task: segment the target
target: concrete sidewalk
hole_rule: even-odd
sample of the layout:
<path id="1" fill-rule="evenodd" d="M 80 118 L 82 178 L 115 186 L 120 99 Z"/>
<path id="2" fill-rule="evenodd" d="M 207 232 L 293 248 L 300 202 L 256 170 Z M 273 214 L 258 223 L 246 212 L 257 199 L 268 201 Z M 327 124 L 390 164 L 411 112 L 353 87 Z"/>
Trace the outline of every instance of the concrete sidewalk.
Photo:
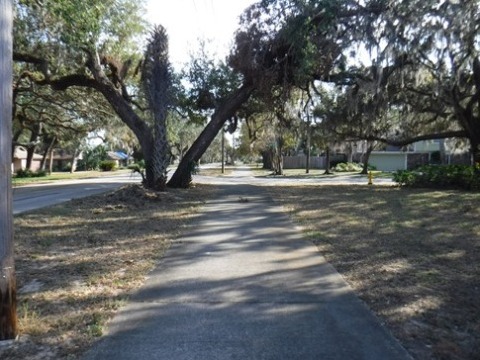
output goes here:
<path id="1" fill-rule="evenodd" d="M 157 269 L 151 274 L 145 286 L 136 293 L 123 311 L 114 319 L 107 335 L 86 354 L 85 359 L 111 360 L 132 359 L 206 359 L 270 359 L 274 360 L 311 359 L 410 359 L 409 355 L 381 325 L 377 319 L 356 296 L 340 276 L 317 251 L 314 245 L 304 239 L 289 219 L 268 197 L 263 188 L 247 185 L 224 185 L 217 199 L 207 204 L 195 230 L 170 249 Z"/>

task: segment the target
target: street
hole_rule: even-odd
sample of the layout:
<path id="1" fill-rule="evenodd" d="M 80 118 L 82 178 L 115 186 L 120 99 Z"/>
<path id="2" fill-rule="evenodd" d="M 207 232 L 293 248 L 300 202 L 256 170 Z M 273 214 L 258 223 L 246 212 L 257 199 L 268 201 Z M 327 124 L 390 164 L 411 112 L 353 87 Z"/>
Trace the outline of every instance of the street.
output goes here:
<path id="1" fill-rule="evenodd" d="M 128 183 L 141 183 L 141 178 L 138 174 L 124 173 L 117 175 L 88 179 L 83 179 L 53 182 L 46 184 L 39 184 L 17 187 L 13 189 L 13 213 L 16 214 L 35 209 L 56 204 L 73 199 L 101 193 L 117 188 Z M 238 166 L 230 175 L 224 176 L 210 176 L 194 175 L 194 182 L 201 183 L 215 184 L 219 185 L 224 184 L 246 184 L 262 186 L 285 185 L 291 184 L 332 185 L 338 185 L 342 184 L 353 185 L 367 185 L 367 179 L 358 175 L 342 175 L 333 177 L 317 178 L 314 177 L 301 179 L 297 178 L 273 177 L 255 177 L 249 166 Z M 374 184 L 379 185 L 393 185 L 392 179 L 374 179 Z"/>
<path id="2" fill-rule="evenodd" d="M 137 174 L 124 174 L 88 179 L 83 179 L 53 182 L 46 184 L 37 184 L 24 186 L 13 188 L 13 215 L 47 206 L 53 205 L 73 199 L 101 193 L 112 190 L 129 183 L 141 183 L 141 177 Z"/>

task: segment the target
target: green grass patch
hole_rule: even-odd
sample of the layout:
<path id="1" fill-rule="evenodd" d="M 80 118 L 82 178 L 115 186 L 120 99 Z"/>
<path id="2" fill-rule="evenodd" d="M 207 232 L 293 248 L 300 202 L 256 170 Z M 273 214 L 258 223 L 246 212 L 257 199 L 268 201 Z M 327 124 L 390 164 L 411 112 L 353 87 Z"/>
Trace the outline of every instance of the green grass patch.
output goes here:
<path id="1" fill-rule="evenodd" d="M 83 179 L 100 177 L 105 176 L 112 176 L 112 172 L 96 171 L 81 171 L 72 173 L 64 172 L 56 172 L 40 177 L 36 177 L 18 178 L 14 176 L 12 178 L 12 185 L 17 186 L 26 185 L 34 183 L 45 183 L 64 180 L 68 180 Z M 132 170 L 119 170 L 114 172 L 115 174 L 128 173 Z"/>

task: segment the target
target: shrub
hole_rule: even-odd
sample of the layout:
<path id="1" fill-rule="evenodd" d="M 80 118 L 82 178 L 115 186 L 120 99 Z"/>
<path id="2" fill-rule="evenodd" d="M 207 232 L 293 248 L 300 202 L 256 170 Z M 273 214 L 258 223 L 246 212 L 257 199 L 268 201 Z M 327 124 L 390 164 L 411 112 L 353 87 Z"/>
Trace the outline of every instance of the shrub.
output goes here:
<path id="1" fill-rule="evenodd" d="M 31 170 L 27 169 L 21 169 L 16 172 L 16 177 L 19 178 L 26 178 L 33 177 L 33 172 Z"/>
<path id="2" fill-rule="evenodd" d="M 141 173 L 145 168 L 145 164 L 143 160 L 140 161 L 129 165 L 128 164 L 128 169 L 133 170 L 131 171 L 136 172 Z"/>
<path id="3" fill-rule="evenodd" d="M 116 162 L 112 160 L 104 160 L 100 162 L 99 166 L 102 171 L 111 171 L 115 170 L 116 166 Z"/>
<path id="4" fill-rule="evenodd" d="M 443 188 L 451 189 L 480 190 L 480 180 L 479 169 L 471 166 L 461 165 L 426 165 L 411 171 L 409 170 L 402 170 L 398 171 L 393 174 L 393 180 L 403 186 L 412 187 Z"/>
<path id="5" fill-rule="evenodd" d="M 337 172 L 357 172 L 362 170 L 363 166 L 360 164 L 349 162 L 346 163 L 344 162 L 340 163 L 339 163 L 334 167 L 334 171 Z"/>
<path id="6" fill-rule="evenodd" d="M 100 168 L 100 162 L 108 160 L 108 155 L 107 148 L 103 145 L 98 145 L 97 147 L 91 148 L 86 149 L 83 154 L 83 158 L 78 161 L 77 165 L 77 169 L 86 171 L 91 170 L 96 170 Z"/>
<path id="7" fill-rule="evenodd" d="M 28 169 L 21 169 L 17 171 L 15 177 L 18 178 L 27 178 L 40 177 L 44 177 L 47 175 L 46 171 L 42 170 L 40 170 L 36 172 L 34 172 Z"/>

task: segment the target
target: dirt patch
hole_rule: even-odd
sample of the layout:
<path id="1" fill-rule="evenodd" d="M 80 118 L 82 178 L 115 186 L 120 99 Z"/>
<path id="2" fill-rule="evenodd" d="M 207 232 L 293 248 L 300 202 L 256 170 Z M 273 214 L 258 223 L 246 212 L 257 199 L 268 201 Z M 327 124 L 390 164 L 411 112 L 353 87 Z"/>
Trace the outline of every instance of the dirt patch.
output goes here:
<path id="1" fill-rule="evenodd" d="M 192 224 L 200 206 L 214 193 L 214 188 L 204 185 L 186 190 L 150 191 L 136 185 L 129 185 L 109 194 L 74 200 L 70 202 L 15 217 L 15 244 L 20 336 L 18 341 L 0 347 L 0 358 L 12 360 L 55 359 L 76 359 L 98 337 L 102 335 L 106 323 L 125 302 L 131 292 L 143 283 L 146 275 L 155 265 L 173 241 Z"/>
<path id="2" fill-rule="evenodd" d="M 358 294 L 383 321 L 416 359 L 479 359 L 480 349 L 480 237 L 480 194 L 455 191 L 410 190 L 394 188 L 339 186 L 292 186 L 279 188 L 270 188 L 271 195 L 283 205 L 325 256 L 345 278 Z"/>

